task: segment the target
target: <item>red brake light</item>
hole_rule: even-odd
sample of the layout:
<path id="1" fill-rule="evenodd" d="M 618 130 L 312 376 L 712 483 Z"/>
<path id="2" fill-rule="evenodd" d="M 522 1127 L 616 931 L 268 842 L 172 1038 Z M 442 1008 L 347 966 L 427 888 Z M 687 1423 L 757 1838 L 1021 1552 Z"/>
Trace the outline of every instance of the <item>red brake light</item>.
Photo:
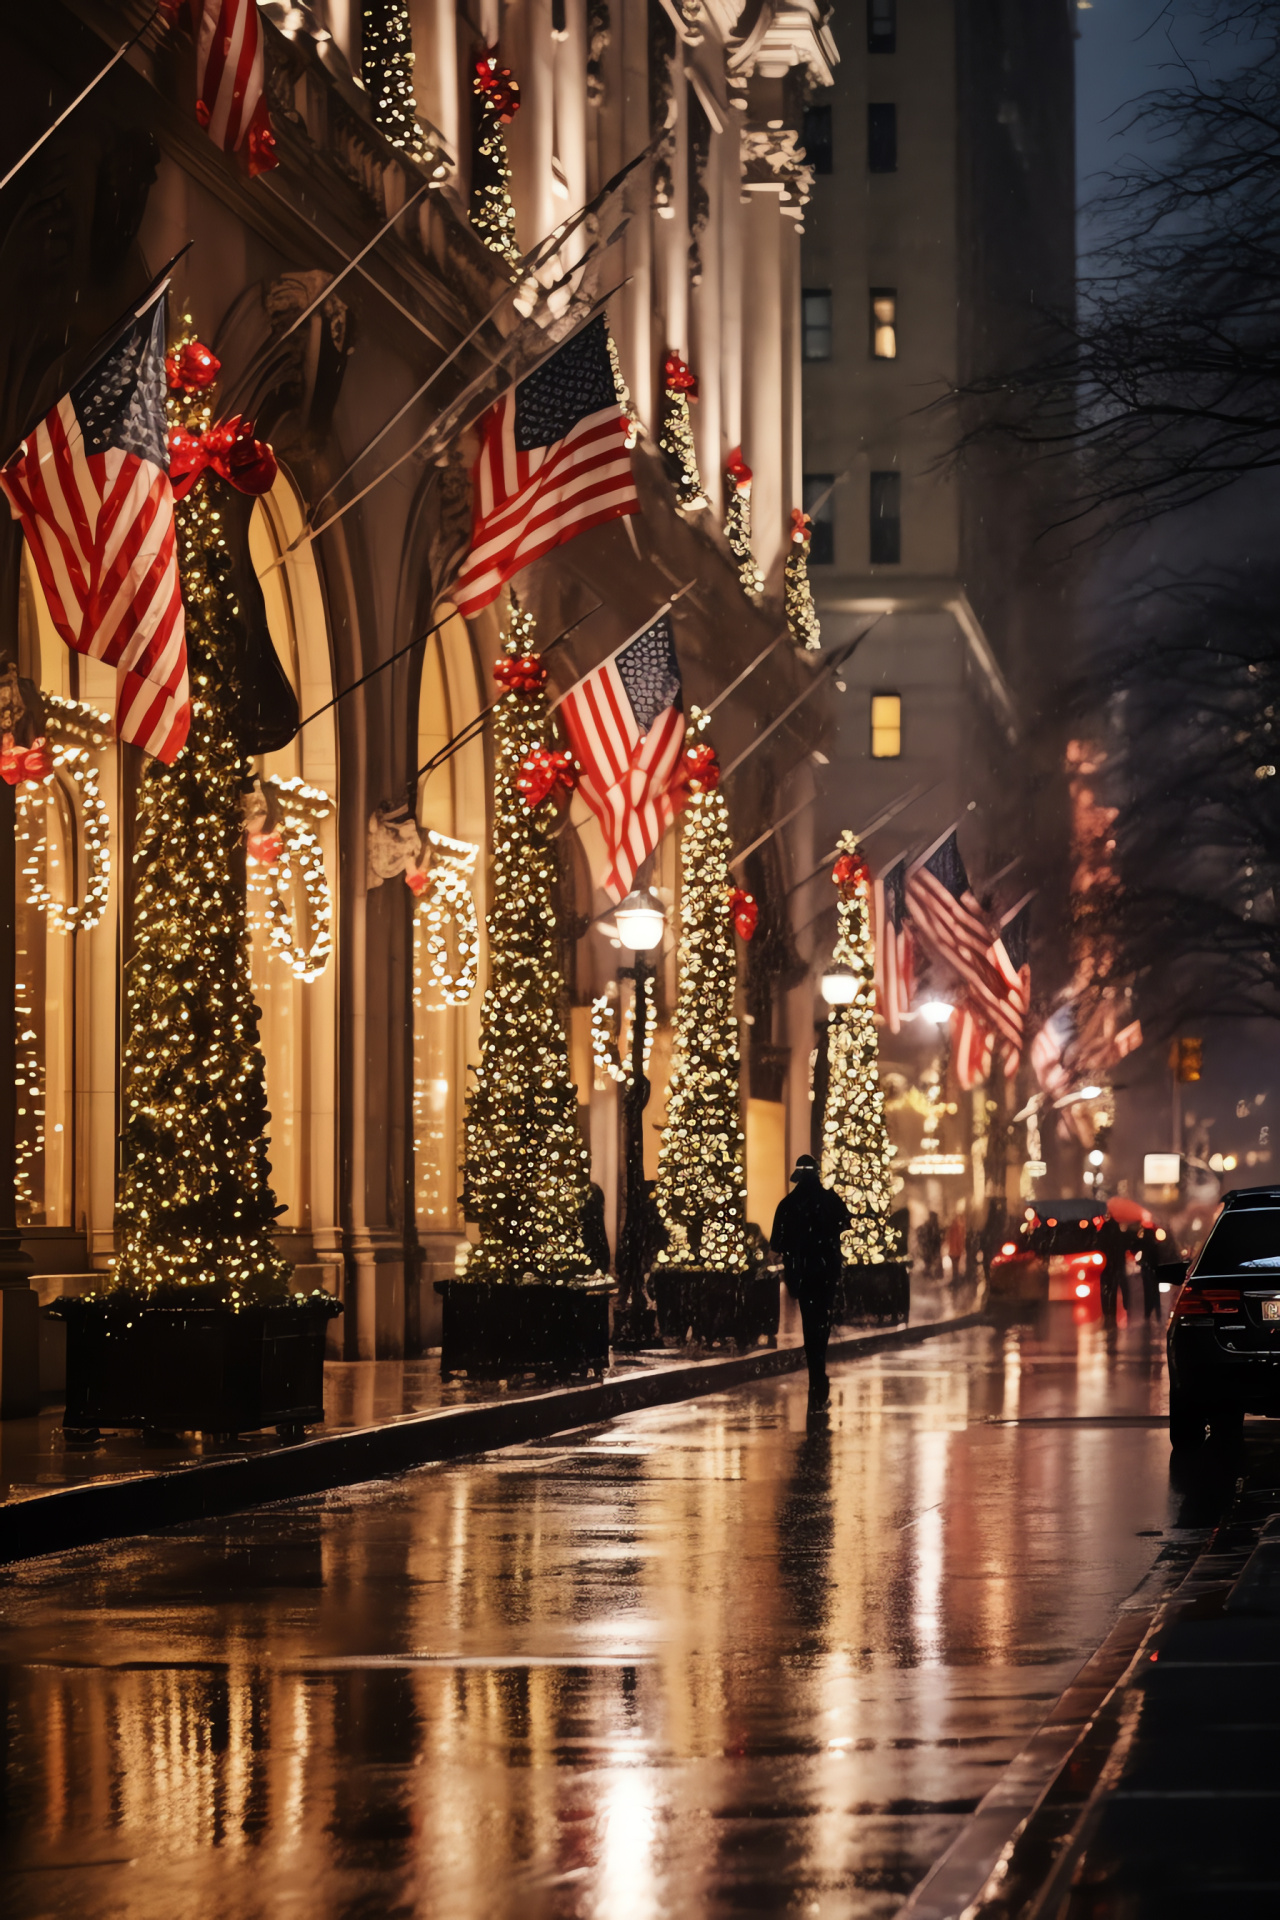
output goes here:
<path id="1" fill-rule="evenodd" d="M 1202 1288 L 1187 1281 L 1174 1301 L 1171 1318 L 1199 1317 L 1214 1314 L 1238 1313 L 1242 1307 L 1242 1291 L 1234 1288 Z"/>
<path id="2" fill-rule="evenodd" d="M 1238 1289 L 1203 1289 L 1203 1296 L 1214 1313 L 1228 1313 L 1240 1311 L 1242 1303 L 1242 1292 Z"/>
<path id="3" fill-rule="evenodd" d="M 1017 1249 L 1015 1243 L 1011 1242 L 1002 1243 L 1001 1252 L 1006 1256 L 1015 1254 Z"/>
<path id="4" fill-rule="evenodd" d="M 1200 1291 L 1189 1282 L 1185 1282 L 1174 1300 L 1171 1312 L 1171 1320 L 1208 1315 L 1210 1309 L 1202 1297 Z"/>

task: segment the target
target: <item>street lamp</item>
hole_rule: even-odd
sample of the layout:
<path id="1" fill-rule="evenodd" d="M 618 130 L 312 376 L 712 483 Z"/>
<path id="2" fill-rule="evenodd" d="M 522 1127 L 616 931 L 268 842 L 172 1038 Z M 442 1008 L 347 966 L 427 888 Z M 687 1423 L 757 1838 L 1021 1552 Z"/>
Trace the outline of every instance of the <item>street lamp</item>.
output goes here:
<path id="1" fill-rule="evenodd" d="M 951 1019 L 954 1008 L 951 1003 L 939 999 L 928 1001 L 919 1009 L 921 1016 L 936 1026 L 941 1026 Z"/>
<path id="2" fill-rule="evenodd" d="M 644 1069 L 647 1016 L 647 982 L 657 970 L 646 962 L 645 955 L 659 945 L 665 932 L 666 914 L 661 901 L 649 888 L 633 891 L 620 905 L 614 917 L 619 939 L 634 952 L 634 966 L 621 972 L 634 981 L 630 1082 L 624 1094 L 625 1217 L 617 1251 L 618 1309 L 615 1318 L 614 1346 L 641 1346 L 651 1335 L 652 1310 L 647 1307 L 644 1289 L 644 1261 L 647 1248 L 650 1204 L 645 1190 L 642 1123 L 651 1088 Z"/>
<path id="3" fill-rule="evenodd" d="M 857 981 L 851 970 L 846 967 L 834 966 L 822 975 L 820 984 L 822 996 L 830 1008 L 851 1005 L 856 997 Z"/>

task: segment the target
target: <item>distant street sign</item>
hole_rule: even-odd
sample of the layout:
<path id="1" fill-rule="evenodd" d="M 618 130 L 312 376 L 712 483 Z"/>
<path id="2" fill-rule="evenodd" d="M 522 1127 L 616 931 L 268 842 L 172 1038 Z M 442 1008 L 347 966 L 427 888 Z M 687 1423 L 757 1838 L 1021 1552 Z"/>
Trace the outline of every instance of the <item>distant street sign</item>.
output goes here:
<path id="1" fill-rule="evenodd" d="M 1149 1153 L 1144 1156 L 1144 1184 L 1151 1186 L 1175 1186 L 1179 1184 L 1181 1169 L 1181 1156 L 1176 1153 Z"/>

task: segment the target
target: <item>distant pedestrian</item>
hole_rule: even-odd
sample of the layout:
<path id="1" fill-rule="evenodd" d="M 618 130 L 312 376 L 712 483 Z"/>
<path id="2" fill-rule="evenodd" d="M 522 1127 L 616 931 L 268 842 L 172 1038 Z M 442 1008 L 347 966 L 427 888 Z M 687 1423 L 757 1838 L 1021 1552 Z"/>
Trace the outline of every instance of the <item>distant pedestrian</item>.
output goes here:
<path id="1" fill-rule="evenodd" d="M 585 1252 L 598 1272 L 608 1272 L 611 1262 L 611 1253 L 606 1226 L 606 1199 L 602 1188 L 591 1180 L 581 1213 L 581 1223 Z"/>
<path id="2" fill-rule="evenodd" d="M 773 1251 L 782 1255 L 787 1289 L 799 1303 L 809 1375 L 809 1405 L 812 1410 L 826 1405 L 831 1393 L 825 1365 L 835 1295 L 842 1269 L 841 1234 L 852 1224 L 850 1214 L 838 1194 L 822 1185 L 817 1163 L 811 1155 L 801 1155 L 792 1174 L 793 1191 L 782 1200 L 776 1210 L 770 1240 Z"/>

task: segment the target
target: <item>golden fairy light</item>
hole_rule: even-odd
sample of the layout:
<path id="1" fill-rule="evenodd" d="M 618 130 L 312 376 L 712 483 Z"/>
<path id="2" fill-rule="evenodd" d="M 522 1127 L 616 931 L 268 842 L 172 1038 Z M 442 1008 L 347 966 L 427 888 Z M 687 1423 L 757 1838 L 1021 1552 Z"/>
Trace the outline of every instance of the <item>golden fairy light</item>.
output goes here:
<path id="1" fill-rule="evenodd" d="M 784 572 L 784 609 L 789 634 L 793 643 L 808 650 L 818 650 L 821 645 L 821 629 L 808 572 L 809 552 L 812 529 L 810 518 L 803 509 L 792 509 L 792 526 Z"/>
<path id="2" fill-rule="evenodd" d="M 516 239 L 515 212 L 510 193 L 511 173 L 504 129 L 520 109 L 519 86 L 508 69 L 500 66 L 496 47 L 481 53 L 474 62 L 473 89 L 479 104 L 479 121 L 473 158 L 470 204 L 470 223 L 484 245 L 514 267 L 521 258 Z"/>
<path id="3" fill-rule="evenodd" d="M 618 987 L 616 981 L 610 981 L 604 993 L 592 1001 L 590 1031 L 596 1088 L 603 1090 L 610 1080 L 627 1088 L 632 1084 L 631 1054 L 634 1025 L 634 1002 L 628 1006 L 615 1034 L 610 1016 L 616 1009 Z M 655 999 L 655 975 L 647 974 L 644 981 L 645 1023 L 642 1051 L 643 1068 L 647 1074 L 656 1028 Z"/>
<path id="4" fill-rule="evenodd" d="M 423 957 L 432 984 L 447 1005 L 460 1005 L 469 1000 L 478 982 L 479 929 L 471 883 L 480 848 L 429 829 L 427 840 L 434 853 L 426 887 L 415 909 L 415 945 L 421 939 Z M 449 932 L 452 927 L 457 960 L 450 959 Z M 421 987 L 415 986 L 415 1004 L 421 1004 Z"/>
<path id="5" fill-rule="evenodd" d="M 91 930 L 99 924 L 108 901 L 110 884 L 110 820 L 100 789 L 99 769 L 93 753 L 105 745 L 111 728 L 108 717 L 81 703 L 54 695 L 44 695 L 47 733 L 54 770 L 43 782 L 20 784 L 16 790 L 19 845 L 26 849 L 21 871 L 27 904 L 46 914 L 50 925 L 59 935 Z M 83 896 L 75 901 L 75 871 L 66 875 L 67 900 L 60 900 L 48 884 L 47 812 L 58 803 L 55 787 L 61 781 L 72 797 L 83 854 Z"/>
<path id="6" fill-rule="evenodd" d="M 232 725 L 242 695 L 236 631 L 243 617 L 231 581 L 232 562 L 216 492 L 207 478 L 175 507 L 192 699 L 191 725 L 187 743 L 170 768 L 148 759 L 141 775 L 135 869 L 134 950 L 128 964 L 117 1219 L 120 1249 L 112 1286 L 162 1297 L 190 1297 L 230 1302 L 285 1296 L 290 1269 L 271 1241 L 278 1208 L 270 1183 L 264 1067 L 251 984 L 245 890 L 238 876 L 243 830 L 242 792 L 248 769 Z M 209 399 L 170 395 L 170 424 L 205 432 L 214 418 Z"/>
<path id="7" fill-rule="evenodd" d="M 300 779 L 269 776 L 261 783 L 265 792 L 275 796 L 278 812 L 279 855 L 270 863 L 257 860 L 250 851 L 246 860 L 248 884 L 261 909 L 266 931 L 268 951 L 280 959 L 302 983 L 311 983 L 322 975 L 332 954 L 332 899 L 318 826 L 333 810 L 333 801 L 323 790 L 306 785 Z M 308 936 L 305 944 L 300 944 L 295 933 L 295 891 L 300 888 Z"/>
<path id="8" fill-rule="evenodd" d="M 735 886 L 728 865 L 731 843 L 727 806 L 718 785 L 718 771 L 713 766 L 692 782 L 681 838 L 680 933 L 677 960 L 678 985 L 666 1119 L 659 1150 L 657 1203 L 670 1240 L 657 1262 L 672 1269 L 738 1273 L 746 1269 L 744 1139 L 740 1122 L 738 1025 L 735 1010 L 737 959 L 731 902 Z M 695 711 L 687 738 L 692 747 L 706 720 Z"/>
<path id="9" fill-rule="evenodd" d="M 870 916 L 870 874 L 855 835 L 844 832 L 832 878 L 839 888 L 837 936 L 832 965 L 853 975 L 854 993 L 848 1004 L 831 1006 L 828 1031 L 828 1092 L 824 1111 L 821 1171 L 824 1183 L 835 1188 L 849 1209 L 853 1223 L 841 1239 L 846 1262 L 853 1264 L 880 1264 L 889 1257 L 889 1215 L 892 1204 L 892 1148 L 885 1123 L 874 1012 L 874 947 Z"/>
<path id="10" fill-rule="evenodd" d="M 529 808 L 516 783 L 527 756 L 543 748 L 547 717 L 545 670 L 533 657 L 534 621 L 513 604 L 497 676 L 508 689 L 494 707 L 495 776 L 491 907 L 487 917 L 490 980 L 482 1004 L 479 1064 L 467 1100 L 463 1206 L 466 1218 L 480 1226 L 482 1239 L 470 1252 L 465 1278 L 517 1282 L 524 1278 L 573 1284 L 586 1280 L 593 1271 L 583 1245 L 580 1218 L 588 1187 L 588 1158 L 579 1128 L 562 1008 L 563 988 L 556 960 L 554 800 Z"/>
<path id="11" fill-rule="evenodd" d="M 690 407 L 697 398 L 697 379 L 680 355 L 671 349 L 664 359 L 664 394 L 659 445 L 668 458 L 675 486 L 677 505 L 682 511 L 693 512 L 709 506 L 709 499 L 701 480 L 692 426 Z"/>
<path id="12" fill-rule="evenodd" d="M 746 596 L 756 600 L 764 594 L 765 578 L 753 552 L 751 507 L 753 478 L 752 469 L 742 460 L 742 451 L 739 446 L 730 454 L 726 469 L 729 494 L 724 532 L 731 552 L 737 564 L 740 584 Z"/>

